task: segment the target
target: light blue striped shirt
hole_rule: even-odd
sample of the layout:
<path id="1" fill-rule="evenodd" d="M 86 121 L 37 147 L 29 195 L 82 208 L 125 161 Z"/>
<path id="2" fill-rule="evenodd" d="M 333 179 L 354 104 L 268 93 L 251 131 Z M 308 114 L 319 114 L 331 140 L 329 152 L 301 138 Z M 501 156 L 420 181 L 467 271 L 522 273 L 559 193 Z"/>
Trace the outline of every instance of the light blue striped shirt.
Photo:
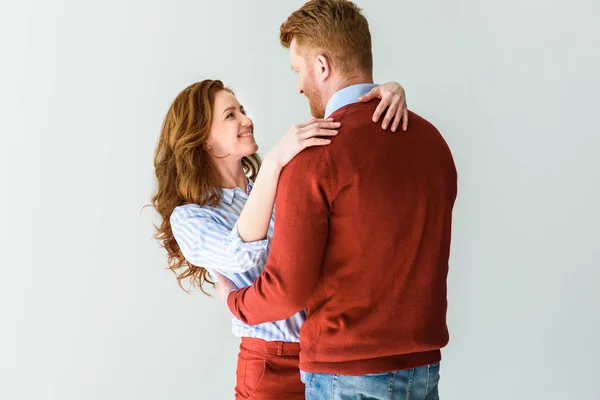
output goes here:
<path id="1" fill-rule="evenodd" d="M 254 183 L 250 180 L 247 189 L 248 194 L 239 188 L 231 189 L 222 189 L 222 198 L 216 207 L 188 204 L 175 208 L 170 218 L 173 234 L 186 260 L 192 264 L 206 268 L 209 272 L 216 271 L 227 277 L 240 288 L 250 286 L 263 270 L 269 252 L 274 226 L 274 210 L 271 219 L 267 239 L 261 241 L 246 243 L 241 240 L 237 228 L 237 222 Z M 271 341 L 298 342 L 300 328 L 306 317 L 306 312 L 302 311 L 287 319 L 253 326 L 247 325 L 233 317 L 233 334 L 238 337 L 251 337 Z"/>

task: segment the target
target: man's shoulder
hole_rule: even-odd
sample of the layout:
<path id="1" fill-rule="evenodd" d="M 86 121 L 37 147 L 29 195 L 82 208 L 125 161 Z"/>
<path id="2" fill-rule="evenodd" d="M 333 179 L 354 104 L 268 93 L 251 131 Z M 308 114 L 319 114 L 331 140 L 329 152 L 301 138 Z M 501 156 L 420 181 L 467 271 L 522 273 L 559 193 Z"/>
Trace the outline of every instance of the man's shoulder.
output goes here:
<path id="1" fill-rule="evenodd" d="M 286 190 L 291 186 L 302 187 L 331 178 L 332 161 L 331 157 L 327 149 L 329 145 L 308 147 L 295 156 L 283 169 L 280 175 L 278 188 Z"/>
<path id="2" fill-rule="evenodd" d="M 433 129 L 437 131 L 437 129 L 430 121 L 418 114 L 414 112 L 409 110 L 408 112 L 409 118 L 409 126 L 413 123 L 420 127 Z"/>
<path id="3" fill-rule="evenodd" d="M 319 169 L 328 163 L 329 155 L 326 150 L 327 145 L 323 146 L 315 146 L 309 147 L 303 150 L 292 159 L 283 169 L 280 179 L 292 179 L 300 178 L 309 174 L 318 173 Z"/>
<path id="4" fill-rule="evenodd" d="M 377 123 L 372 122 L 372 117 L 380 101 L 378 98 L 365 103 L 360 102 L 356 103 L 352 103 L 345 106 L 334 112 L 331 116 L 335 120 L 341 122 L 343 126 L 356 127 L 360 126 L 361 127 L 369 126 L 375 129 L 380 127 L 383 117 L 383 115 Z M 437 130 L 433 124 L 428 120 L 420 115 L 408 109 L 409 123 L 409 128 L 412 124 L 421 129 L 432 129 Z"/>

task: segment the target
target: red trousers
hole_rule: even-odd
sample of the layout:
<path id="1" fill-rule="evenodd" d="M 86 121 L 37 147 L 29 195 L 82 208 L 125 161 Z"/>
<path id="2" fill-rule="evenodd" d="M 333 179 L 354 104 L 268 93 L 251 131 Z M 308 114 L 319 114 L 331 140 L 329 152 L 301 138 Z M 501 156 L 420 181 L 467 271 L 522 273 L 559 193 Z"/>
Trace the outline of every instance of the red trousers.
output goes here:
<path id="1" fill-rule="evenodd" d="M 300 380 L 299 363 L 299 357 L 300 347 L 299 343 L 271 342 L 260 339 L 243 337 L 241 343 L 236 374 L 237 378 L 235 393 L 235 400 L 305 400 L 304 385 Z"/>

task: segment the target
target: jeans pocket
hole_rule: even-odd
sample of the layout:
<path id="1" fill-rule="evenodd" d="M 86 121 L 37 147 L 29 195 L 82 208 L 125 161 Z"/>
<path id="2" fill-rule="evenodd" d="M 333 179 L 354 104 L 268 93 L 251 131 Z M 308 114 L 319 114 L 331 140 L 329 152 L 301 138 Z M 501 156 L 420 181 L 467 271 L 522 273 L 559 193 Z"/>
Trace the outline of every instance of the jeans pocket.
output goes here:
<path id="1" fill-rule="evenodd" d="M 438 388 L 440 377 L 440 362 L 428 365 L 428 371 L 427 382 L 426 387 L 425 400 L 439 400 Z"/>

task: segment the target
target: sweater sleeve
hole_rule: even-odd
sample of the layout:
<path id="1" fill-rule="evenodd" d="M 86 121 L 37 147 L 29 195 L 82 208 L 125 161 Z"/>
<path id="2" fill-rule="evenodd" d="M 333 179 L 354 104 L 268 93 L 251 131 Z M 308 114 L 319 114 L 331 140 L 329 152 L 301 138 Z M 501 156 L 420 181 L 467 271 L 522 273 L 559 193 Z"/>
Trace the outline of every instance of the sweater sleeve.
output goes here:
<path id="1" fill-rule="evenodd" d="M 316 147 L 305 150 L 293 159 L 282 171 L 277 193 L 274 235 L 271 245 L 271 251 L 263 272 L 251 286 L 230 293 L 227 302 L 230 311 L 242 322 L 252 325 L 273 321 L 283 320 L 304 309 L 317 283 L 328 237 L 329 221 L 335 184 L 332 173 L 332 164 L 327 150 L 323 147 Z"/>

